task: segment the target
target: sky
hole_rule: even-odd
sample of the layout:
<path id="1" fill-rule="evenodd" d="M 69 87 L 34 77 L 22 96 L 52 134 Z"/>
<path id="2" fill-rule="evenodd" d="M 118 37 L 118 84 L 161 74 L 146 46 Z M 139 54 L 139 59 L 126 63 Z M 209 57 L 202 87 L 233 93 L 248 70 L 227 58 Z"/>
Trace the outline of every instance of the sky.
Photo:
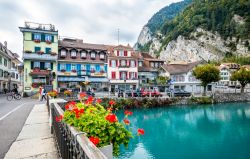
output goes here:
<path id="1" fill-rule="evenodd" d="M 49 24 L 53 24 L 59 32 L 60 36 L 72 37 L 82 39 L 85 43 L 107 44 L 111 44 L 115 45 L 118 44 L 118 27 L 119 29 L 120 44 L 126 45 L 129 44 L 133 46 L 137 40 L 140 32 L 143 27 L 152 16 L 155 13 L 162 8 L 174 2 L 181 1 L 179 0 L 0 0 L 0 43 L 7 41 L 9 49 L 13 52 L 18 53 L 21 57 L 22 51 L 22 35 L 18 28 L 20 26 L 24 26 L 24 21 Z"/>

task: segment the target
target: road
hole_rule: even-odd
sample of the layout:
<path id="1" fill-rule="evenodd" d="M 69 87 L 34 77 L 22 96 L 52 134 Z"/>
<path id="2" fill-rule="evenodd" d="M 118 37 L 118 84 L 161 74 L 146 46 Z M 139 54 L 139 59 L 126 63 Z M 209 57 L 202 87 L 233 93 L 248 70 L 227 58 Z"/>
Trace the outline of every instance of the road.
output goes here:
<path id="1" fill-rule="evenodd" d="M 16 139 L 20 132 L 29 114 L 33 107 L 36 103 L 42 103 L 38 101 L 38 100 L 26 98 L 19 100 L 6 101 L 6 96 L 0 95 L 0 146 L 0 159 L 4 158 L 5 155 L 9 149 L 11 145 Z"/>

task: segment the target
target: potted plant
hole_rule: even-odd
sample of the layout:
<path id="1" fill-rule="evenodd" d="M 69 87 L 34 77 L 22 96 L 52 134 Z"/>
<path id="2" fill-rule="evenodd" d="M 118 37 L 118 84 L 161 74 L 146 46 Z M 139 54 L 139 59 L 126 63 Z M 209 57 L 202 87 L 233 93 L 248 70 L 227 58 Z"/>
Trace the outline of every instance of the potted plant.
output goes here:
<path id="1" fill-rule="evenodd" d="M 72 91 L 68 90 L 65 90 L 64 93 L 65 96 L 71 96 L 72 95 Z"/>
<path id="2" fill-rule="evenodd" d="M 95 99 L 90 96 L 86 99 L 87 95 L 84 93 L 80 93 L 79 97 L 81 101 L 78 103 L 74 102 L 70 102 L 65 105 L 65 110 L 63 118 L 63 121 L 67 123 L 72 126 L 76 127 L 79 131 L 86 132 L 87 136 L 91 142 L 95 145 L 101 150 L 106 148 L 110 149 L 110 145 L 113 149 L 112 152 L 114 156 L 119 156 L 119 149 L 120 145 L 125 144 L 123 145 L 128 146 L 129 141 L 132 137 L 132 132 L 127 129 L 127 127 L 131 122 L 126 118 L 133 113 L 129 111 L 125 112 L 125 118 L 121 123 L 113 112 L 112 114 L 112 108 L 115 103 L 112 99 L 109 103 L 108 109 L 106 109 L 101 105 L 102 99 Z M 138 129 L 138 135 L 144 134 L 144 129 Z"/>
<path id="3" fill-rule="evenodd" d="M 53 98 L 56 98 L 58 94 L 59 93 L 55 90 L 51 90 L 53 91 L 48 92 L 48 95 Z"/>
<path id="4" fill-rule="evenodd" d="M 47 43 L 45 44 L 51 44 L 51 41 L 49 40 L 44 41 Z"/>
<path id="5" fill-rule="evenodd" d="M 36 43 L 40 43 L 40 39 L 35 39 L 34 42 Z"/>
<path id="6" fill-rule="evenodd" d="M 45 53 L 42 51 L 39 51 L 36 53 L 41 55 Z"/>
<path id="7" fill-rule="evenodd" d="M 61 72 L 66 72 L 66 70 L 65 69 L 61 69 Z"/>
<path id="8" fill-rule="evenodd" d="M 70 70 L 74 73 L 78 72 L 74 69 L 75 70 Z"/>

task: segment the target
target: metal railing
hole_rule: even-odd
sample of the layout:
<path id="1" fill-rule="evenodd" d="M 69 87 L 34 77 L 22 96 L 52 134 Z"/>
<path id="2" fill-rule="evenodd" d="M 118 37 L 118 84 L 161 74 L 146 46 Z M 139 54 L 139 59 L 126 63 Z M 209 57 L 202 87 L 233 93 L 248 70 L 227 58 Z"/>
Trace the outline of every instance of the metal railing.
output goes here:
<path id="1" fill-rule="evenodd" d="M 57 117 L 64 114 L 64 112 L 60 106 L 56 103 L 51 103 L 48 107 L 50 108 L 51 114 L 51 126 L 52 132 L 56 141 L 57 149 L 58 149 L 58 153 L 62 159 L 107 159 L 107 158 L 94 144 L 90 142 L 86 135 L 86 133 L 78 131 L 73 127 L 63 122 L 58 122 L 56 121 L 56 117 Z M 49 101 L 47 101 L 48 103 L 49 105 Z"/>

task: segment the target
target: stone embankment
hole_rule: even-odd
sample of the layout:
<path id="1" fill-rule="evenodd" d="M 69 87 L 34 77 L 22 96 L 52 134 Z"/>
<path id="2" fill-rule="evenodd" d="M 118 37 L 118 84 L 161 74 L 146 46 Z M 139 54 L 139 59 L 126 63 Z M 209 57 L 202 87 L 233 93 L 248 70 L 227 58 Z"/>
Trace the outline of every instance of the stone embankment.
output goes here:
<path id="1" fill-rule="evenodd" d="M 213 98 L 214 100 L 214 102 L 219 103 L 234 102 L 250 102 L 250 93 L 216 93 Z"/>

